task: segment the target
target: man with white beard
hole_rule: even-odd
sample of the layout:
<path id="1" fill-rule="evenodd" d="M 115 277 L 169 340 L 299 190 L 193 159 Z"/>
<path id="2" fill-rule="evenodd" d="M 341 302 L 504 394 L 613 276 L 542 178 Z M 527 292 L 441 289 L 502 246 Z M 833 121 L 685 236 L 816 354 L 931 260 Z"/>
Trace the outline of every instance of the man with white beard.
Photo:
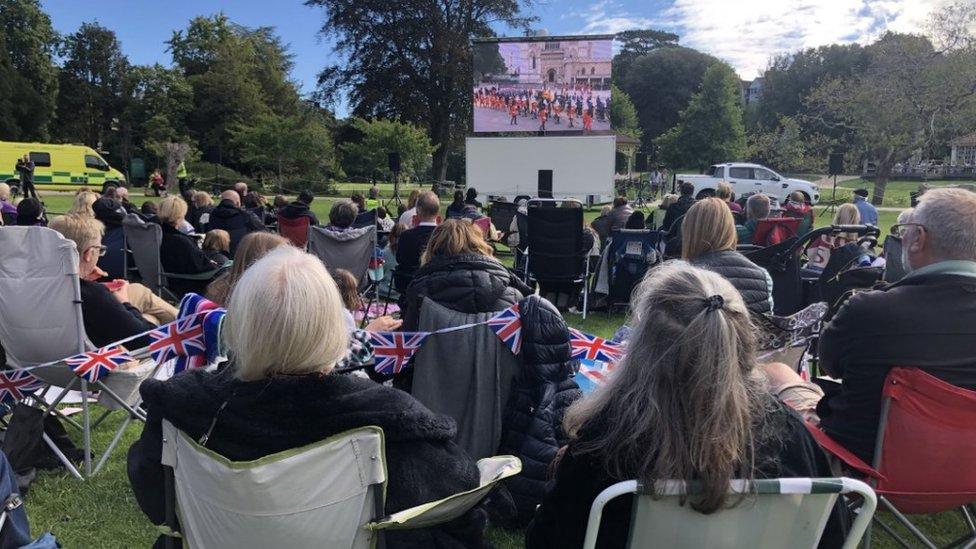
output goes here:
<path id="1" fill-rule="evenodd" d="M 902 238 L 902 260 L 908 273 L 902 280 L 875 291 L 866 291 L 853 296 L 822 331 L 819 349 L 820 367 L 827 375 L 843 380 L 840 384 L 826 383 L 823 391 L 812 384 L 805 383 L 787 366 L 773 364 L 766 368 L 772 390 L 810 419 L 819 420 L 824 431 L 868 463 L 872 462 L 885 378 L 892 367 L 917 367 L 938 378 L 963 388 L 976 388 L 976 193 L 960 189 L 933 189 L 925 193 L 907 221 L 893 226 Z"/>

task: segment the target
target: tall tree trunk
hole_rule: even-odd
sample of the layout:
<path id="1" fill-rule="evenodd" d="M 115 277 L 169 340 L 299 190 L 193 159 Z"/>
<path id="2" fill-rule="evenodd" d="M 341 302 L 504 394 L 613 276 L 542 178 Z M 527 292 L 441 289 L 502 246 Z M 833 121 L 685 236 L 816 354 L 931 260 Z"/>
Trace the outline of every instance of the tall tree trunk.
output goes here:
<path id="1" fill-rule="evenodd" d="M 887 185 L 889 181 L 894 164 L 894 152 L 889 152 L 879 162 L 874 182 L 874 191 L 872 194 L 871 201 L 873 205 L 878 206 L 882 205 Z"/>
<path id="2" fill-rule="evenodd" d="M 446 175 L 449 155 L 452 146 L 449 122 L 447 114 L 441 115 L 435 114 L 435 120 L 432 121 L 431 128 L 431 137 L 433 144 L 437 147 L 432 156 L 432 177 L 435 181 L 440 182 L 446 180 Z"/>

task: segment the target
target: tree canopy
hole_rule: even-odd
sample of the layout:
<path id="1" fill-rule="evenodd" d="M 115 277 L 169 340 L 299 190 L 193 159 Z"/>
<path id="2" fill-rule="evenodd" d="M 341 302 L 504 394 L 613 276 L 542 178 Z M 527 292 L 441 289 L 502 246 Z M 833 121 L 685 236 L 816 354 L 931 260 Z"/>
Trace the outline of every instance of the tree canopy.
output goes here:
<path id="1" fill-rule="evenodd" d="M 42 10 L 39 0 L 0 0 L 0 83 L 0 139 L 43 140 L 49 138 L 50 124 L 55 114 L 58 92 L 58 70 L 53 60 L 60 37 L 53 28 L 49 16 Z"/>
<path id="2" fill-rule="evenodd" d="M 387 156 L 389 152 L 400 152 L 401 173 L 409 177 L 416 177 L 425 173 L 430 166 L 435 147 L 422 128 L 396 120 L 352 118 L 349 123 L 350 132 L 346 134 L 356 136 L 339 146 L 343 156 L 343 168 L 348 175 L 370 178 L 388 179 L 390 175 Z"/>

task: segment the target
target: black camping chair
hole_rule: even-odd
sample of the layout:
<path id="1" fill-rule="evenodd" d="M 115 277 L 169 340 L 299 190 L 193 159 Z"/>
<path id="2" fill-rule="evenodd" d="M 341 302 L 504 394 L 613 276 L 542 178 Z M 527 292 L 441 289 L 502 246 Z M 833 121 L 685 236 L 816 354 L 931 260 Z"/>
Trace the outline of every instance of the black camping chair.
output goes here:
<path id="1" fill-rule="evenodd" d="M 502 232 L 501 242 L 506 243 L 510 232 L 511 221 L 515 218 L 517 211 L 517 205 L 513 203 L 496 201 L 490 203 L 489 212 L 491 223 L 494 227 Z"/>
<path id="2" fill-rule="evenodd" d="M 589 267 L 588 256 L 590 249 L 584 246 L 583 235 L 583 214 L 582 203 L 573 199 L 581 207 L 573 208 L 553 207 L 556 202 L 564 202 L 568 200 L 542 199 L 534 199 L 529 202 L 527 221 L 527 244 L 525 264 L 526 281 L 567 282 L 583 285 L 583 319 L 587 316 L 589 296 Z"/>
<path id="3" fill-rule="evenodd" d="M 376 209 L 371 210 L 358 214 L 352 226 L 355 228 L 363 228 L 373 226 L 375 226 L 376 222 Z"/>
<path id="4" fill-rule="evenodd" d="M 876 237 L 879 232 L 876 227 L 861 225 L 837 225 L 816 229 L 800 237 L 794 237 L 775 245 L 761 248 L 750 245 L 740 245 L 737 249 L 755 263 L 768 271 L 773 281 L 774 314 L 781 316 L 790 316 L 816 301 L 821 301 L 818 288 L 820 277 L 804 277 L 802 270 L 803 253 L 812 242 L 824 234 L 855 233 L 862 237 L 872 235 Z"/>

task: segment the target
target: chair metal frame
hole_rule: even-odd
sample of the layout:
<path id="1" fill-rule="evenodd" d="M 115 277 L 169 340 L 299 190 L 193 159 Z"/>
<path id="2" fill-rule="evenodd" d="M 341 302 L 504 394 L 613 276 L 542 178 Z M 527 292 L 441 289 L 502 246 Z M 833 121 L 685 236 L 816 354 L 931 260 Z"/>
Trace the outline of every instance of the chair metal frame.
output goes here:
<path id="1" fill-rule="evenodd" d="M 161 296 L 173 301 L 179 301 L 179 296 L 168 287 L 169 279 L 185 280 L 192 281 L 205 281 L 213 279 L 220 271 L 222 267 L 218 267 L 213 270 L 202 273 L 190 274 L 165 272 L 162 265 L 160 252 L 161 240 L 161 232 L 157 233 L 160 237 L 155 250 L 155 254 L 157 269 L 157 275 L 155 283 L 157 288 L 156 293 Z M 127 234 L 124 227 L 123 232 L 126 257 L 131 253 Z M 133 253 L 133 261 L 141 276 L 142 272 L 139 268 L 138 261 Z M 126 272 L 128 272 L 127 259 L 126 261 Z"/>

